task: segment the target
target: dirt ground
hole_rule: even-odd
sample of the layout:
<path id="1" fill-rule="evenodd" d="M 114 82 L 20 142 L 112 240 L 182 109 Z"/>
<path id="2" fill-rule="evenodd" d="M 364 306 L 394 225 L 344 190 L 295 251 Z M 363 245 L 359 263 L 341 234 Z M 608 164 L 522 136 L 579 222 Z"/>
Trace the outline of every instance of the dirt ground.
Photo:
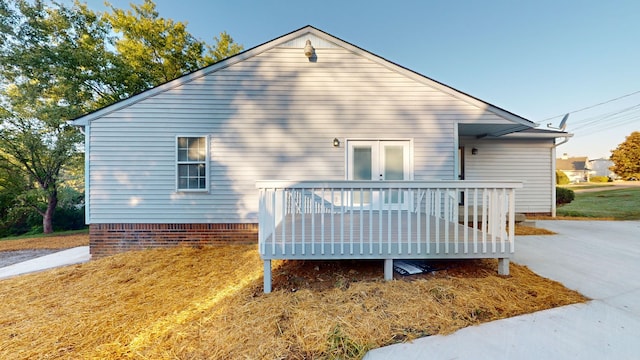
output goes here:
<path id="1" fill-rule="evenodd" d="M 274 269 L 273 278 L 273 289 L 281 289 L 285 288 L 294 291 L 305 289 L 320 291 L 335 288 L 347 289 L 351 283 L 363 281 L 380 281 L 384 277 L 383 260 L 351 260 L 329 261 L 284 261 L 281 267 Z M 402 275 L 394 270 L 393 274 L 394 280 L 412 281 L 416 279 L 429 279 L 453 276 L 478 277 L 484 276 L 488 273 L 497 273 L 497 260 L 482 260 L 436 260 L 424 261 L 433 271 L 412 275 Z"/>

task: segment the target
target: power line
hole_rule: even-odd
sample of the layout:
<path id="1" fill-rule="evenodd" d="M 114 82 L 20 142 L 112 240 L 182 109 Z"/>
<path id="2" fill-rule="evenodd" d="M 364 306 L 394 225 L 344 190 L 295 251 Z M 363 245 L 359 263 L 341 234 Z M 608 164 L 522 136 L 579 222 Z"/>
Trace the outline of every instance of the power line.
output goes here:
<path id="1" fill-rule="evenodd" d="M 624 126 L 637 123 L 640 116 L 640 104 L 639 104 L 630 108 L 605 115 L 601 117 L 593 118 L 588 123 L 580 124 L 576 128 L 571 130 L 572 133 L 582 136 L 586 136 Z"/>
<path id="2" fill-rule="evenodd" d="M 638 94 L 640 94 L 640 90 L 625 95 L 599 103 L 582 108 L 575 110 L 567 112 L 571 114 L 575 113 L 590 109 L 603 105 L 622 99 L 628 97 Z M 542 122 L 553 119 L 557 117 L 565 115 L 567 113 L 562 113 L 564 114 L 556 115 L 539 121 Z"/>
<path id="3" fill-rule="evenodd" d="M 606 121 L 621 120 L 629 116 L 637 116 L 638 109 L 640 108 L 640 103 L 620 110 L 618 110 L 610 113 L 599 115 L 581 120 L 581 122 L 572 129 L 573 131 L 588 127 L 594 124 L 602 121 Z"/>

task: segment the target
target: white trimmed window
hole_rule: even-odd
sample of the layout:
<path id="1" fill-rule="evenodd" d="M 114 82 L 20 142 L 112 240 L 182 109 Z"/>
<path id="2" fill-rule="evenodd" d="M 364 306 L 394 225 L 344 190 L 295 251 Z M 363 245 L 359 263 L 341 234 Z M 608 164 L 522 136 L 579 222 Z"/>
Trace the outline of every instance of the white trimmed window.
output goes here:
<path id="1" fill-rule="evenodd" d="M 208 144 L 207 137 L 203 136 L 179 136 L 176 141 L 177 157 L 177 190 L 182 191 L 204 191 L 208 190 Z"/>

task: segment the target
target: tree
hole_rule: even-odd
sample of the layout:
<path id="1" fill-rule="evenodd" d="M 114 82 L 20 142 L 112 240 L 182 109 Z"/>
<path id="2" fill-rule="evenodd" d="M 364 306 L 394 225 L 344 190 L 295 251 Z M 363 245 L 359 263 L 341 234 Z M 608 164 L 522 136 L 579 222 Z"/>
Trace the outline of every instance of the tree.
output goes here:
<path id="1" fill-rule="evenodd" d="M 91 109 L 97 94 L 100 73 L 105 64 L 106 45 L 100 46 L 108 31 L 92 13 L 81 7 L 76 11 L 61 5 L 51 9 L 38 0 L 33 4 L 18 0 L 10 7 L 4 0 L 0 9 L 10 12 L 12 27 L 2 36 L 0 52 L 0 91 L 1 100 L 0 154 L 2 166 L 11 174 L 18 174 L 26 180 L 20 197 L 25 204 L 33 207 L 42 215 L 44 233 L 53 232 L 52 221 L 58 201 L 59 176 L 63 167 L 77 150 L 77 144 L 82 141 L 82 135 L 65 122 Z"/>
<path id="2" fill-rule="evenodd" d="M 131 10 L 122 10 L 110 6 L 111 12 L 103 15 L 104 19 L 118 36 L 112 42 L 118 54 L 118 66 L 121 76 L 121 81 L 128 85 L 128 95 L 140 92 L 157 85 L 174 79 L 186 73 L 191 72 L 235 54 L 242 50 L 242 46 L 234 43 L 233 39 L 226 32 L 222 32 L 219 38 L 214 36 L 214 46 L 209 46 L 204 42 L 197 39 L 186 30 L 187 24 L 160 17 L 152 0 L 146 0 L 140 5 L 131 4 Z"/>
<path id="3" fill-rule="evenodd" d="M 206 54 L 204 59 L 207 65 L 219 61 L 236 54 L 243 50 L 243 46 L 239 44 L 236 44 L 231 36 L 225 32 L 221 32 L 219 37 L 214 37 L 214 46 L 207 45 L 208 54 Z"/>
<path id="4" fill-rule="evenodd" d="M 556 170 L 556 185 L 566 185 L 570 183 L 570 180 L 568 176 L 564 172 L 560 170 Z"/>
<path id="5" fill-rule="evenodd" d="M 628 136 L 627 136 L 625 141 L 618 145 L 616 149 L 611 151 L 612 153 L 610 159 L 615 165 L 609 169 L 625 180 L 632 178 L 640 179 L 640 132 L 634 131 Z"/>
<path id="6" fill-rule="evenodd" d="M 43 227 L 45 234 L 53 231 L 52 219 L 57 206 L 62 174 L 77 152 L 83 136 L 69 125 L 67 121 L 182 75 L 241 50 L 226 33 L 222 33 L 212 48 L 186 31 L 186 24 L 160 18 L 152 1 L 147 0 L 141 5 L 132 5 L 132 11 L 124 11 L 111 7 L 111 13 L 95 13 L 77 1 L 70 7 L 56 2 L 49 5 L 40 0 L 32 3 L 26 0 L 0 0 L 0 122 L 0 165 L 6 174 L 17 174 L 25 181 L 21 185 L 21 201 L 37 210 L 43 216 Z"/>

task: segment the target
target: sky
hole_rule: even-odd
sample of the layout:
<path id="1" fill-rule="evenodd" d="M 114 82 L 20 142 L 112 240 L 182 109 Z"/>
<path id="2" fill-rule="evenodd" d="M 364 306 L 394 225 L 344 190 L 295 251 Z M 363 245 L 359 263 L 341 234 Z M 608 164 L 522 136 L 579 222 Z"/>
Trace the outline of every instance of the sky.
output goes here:
<path id="1" fill-rule="evenodd" d="M 565 114 L 569 113 L 566 130 L 574 136 L 556 150 L 558 155 L 587 156 L 591 159 L 605 158 L 634 131 L 640 130 L 640 1 L 634 0 L 550 0 L 463 0 L 367 1 L 331 0 L 296 2 L 292 1 L 204 0 L 155 0 L 160 16 L 188 23 L 187 30 L 196 37 L 209 43 L 222 31 L 229 33 L 235 41 L 248 49 L 308 25 L 312 26 L 391 61 L 537 123 L 544 129 L 558 125 Z M 143 0 L 109 0 L 115 8 L 128 9 L 130 3 L 141 3 Z M 93 11 L 105 11 L 104 0 L 84 0 Z"/>

